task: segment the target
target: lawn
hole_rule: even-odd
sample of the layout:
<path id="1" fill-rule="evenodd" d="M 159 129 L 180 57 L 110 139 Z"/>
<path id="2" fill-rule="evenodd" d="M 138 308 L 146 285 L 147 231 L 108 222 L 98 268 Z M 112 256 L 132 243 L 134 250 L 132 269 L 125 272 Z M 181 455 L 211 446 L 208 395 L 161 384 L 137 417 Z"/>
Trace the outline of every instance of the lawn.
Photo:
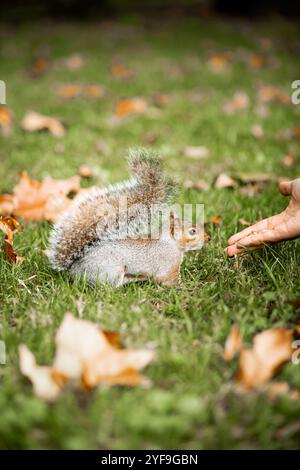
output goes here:
<path id="1" fill-rule="evenodd" d="M 265 118 L 257 114 L 257 88 L 260 83 L 275 85 L 290 94 L 292 81 L 299 79 L 300 36 L 298 27 L 280 20 L 255 23 L 211 19 L 199 20 L 146 21 L 133 17 L 119 22 L 63 23 L 44 22 L 17 27 L 2 25 L 0 30 L 1 78 L 7 84 L 7 103 L 15 115 L 15 128 L 9 137 L 1 137 L 0 158 L 0 192 L 11 192 L 21 170 L 27 170 L 32 178 L 39 179 L 47 175 L 57 178 L 72 177 L 83 162 L 95 170 L 91 184 L 103 185 L 127 178 L 126 152 L 128 148 L 139 145 L 149 146 L 159 152 L 166 171 L 180 182 L 203 179 L 212 185 L 208 191 L 182 190 L 178 197 L 179 202 L 205 204 L 205 220 L 217 215 L 222 216 L 222 224 L 210 226 L 211 242 L 202 251 L 190 253 L 182 264 L 180 286 L 169 289 L 147 281 L 116 289 L 105 286 L 90 288 L 79 282 L 71 283 L 66 275 L 53 272 L 44 253 L 51 228 L 50 222 L 23 223 L 24 232 L 16 235 L 15 247 L 18 254 L 27 258 L 23 265 L 11 265 L 0 252 L 0 338 L 6 342 L 7 360 L 0 368 L 0 447 L 12 449 L 49 448 L 196 449 L 295 449 L 299 447 L 299 428 L 290 425 L 300 420 L 300 403 L 283 396 L 273 401 L 261 393 L 237 395 L 231 386 L 237 361 L 226 363 L 222 358 L 224 345 L 232 323 L 239 323 L 244 341 L 250 345 L 256 332 L 279 325 L 294 325 L 298 314 L 286 301 L 300 298 L 300 241 L 294 241 L 231 260 L 223 252 L 228 237 L 241 227 L 240 218 L 252 222 L 280 211 L 287 204 L 273 182 L 252 197 L 235 189 L 216 189 L 212 182 L 221 173 L 265 173 L 292 178 L 300 174 L 299 162 L 289 169 L 282 164 L 282 158 L 289 152 L 299 157 L 299 142 L 278 135 L 300 124 L 300 105 L 267 104 L 269 114 Z M 66 312 L 96 322 L 105 329 L 120 331 L 126 346 L 155 348 L 158 359 L 144 371 L 154 384 L 149 389 L 100 387 L 90 392 L 66 389 L 56 403 L 48 404 L 34 396 L 31 384 L 20 374 L 18 366 L 18 344 L 26 343 L 41 364 L 51 363 L 54 352 L 54 335 Z M 67 127 L 65 137 L 57 139 L 46 132 L 29 134 L 20 128 L 21 119 L 29 109 L 64 119 Z M 101 83 L 107 91 L 102 99 L 61 100 L 55 93 L 57 85 L 66 83 Z M 116 123 L 113 117 L 115 105 L 121 97 L 144 97 L 150 104 L 149 112 Z M 250 108 L 229 115 L 224 113 L 222 104 L 240 89 L 250 97 Z M 32 60 L 46 50 L 54 64 L 42 77 L 31 78 L 27 72 Z M 208 65 L 209 55 L 230 50 L 235 56 L 222 73 L 215 73 Z M 289 363 L 280 373 L 279 379 L 288 381 L 294 389 L 300 388 L 300 366 Z M 110 67 L 115 61 L 124 63 L 134 74 L 129 80 L 111 78 Z M 61 59 L 74 53 L 82 55 L 86 63 L 78 70 L 72 72 L 61 65 Z M 185 156 L 184 148 L 191 145 L 208 147 L 210 153 L 207 159 L 194 160 Z M 266 55 L 269 63 L 255 70 L 244 60 L 251 52 Z M 263 126 L 264 136 L 257 140 L 250 129 L 257 124 Z M 170 97 L 165 106 L 157 106 L 157 93 Z"/>

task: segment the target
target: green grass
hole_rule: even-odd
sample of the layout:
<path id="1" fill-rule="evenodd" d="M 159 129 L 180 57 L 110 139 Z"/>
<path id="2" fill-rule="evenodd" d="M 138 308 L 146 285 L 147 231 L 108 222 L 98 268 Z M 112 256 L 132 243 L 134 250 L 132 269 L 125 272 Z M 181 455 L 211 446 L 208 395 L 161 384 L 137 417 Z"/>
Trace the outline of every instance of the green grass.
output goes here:
<path id="1" fill-rule="evenodd" d="M 237 260 L 228 259 L 223 252 L 228 236 L 242 228 L 238 221 L 242 218 L 253 221 L 281 210 L 287 204 L 273 183 L 252 199 L 236 191 L 212 189 L 206 192 L 186 191 L 179 197 L 182 202 L 204 203 L 206 219 L 219 214 L 223 217 L 222 225 L 211 229 L 212 241 L 202 252 L 188 254 L 182 267 L 180 287 L 168 289 L 149 282 L 132 285 L 117 290 L 107 287 L 88 288 L 52 271 L 43 252 L 51 227 L 47 222 L 26 224 L 24 232 L 16 236 L 16 251 L 27 259 L 21 266 L 13 266 L 0 254 L 0 334 L 7 347 L 7 364 L 0 367 L 0 448 L 130 448 L 196 448 L 200 449 L 251 448 L 287 449 L 299 447 L 299 433 L 288 433 L 279 440 L 276 431 L 300 419 L 300 403 L 284 397 L 272 402 L 263 395 L 235 396 L 229 385 L 237 364 L 226 364 L 222 358 L 223 346 L 232 322 L 239 322 L 244 340 L 249 344 L 255 332 L 278 325 L 296 323 L 297 312 L 284 304 L 285 300 L 300 298 L 300 242 L 295 241 L 269 248 Z M 269 172 L 289 178 L 300 174 L 300 166 L 286 170 L 280 160 L 289 150 L 300 155 L 296 142 L 276 139 L 278 132 L 299 123 L 299 106 L 270 105 L 270 115 L 262 120 L 255 113 L 257 83 L 272 83 L 290 93 L 292 80 L 299 79 L 299 32 L 295 26 L 282 22 L 270 22 L 263 24 L 229 23 L 211 20 L 148 24 L 136 21 L 110 24 L 30 24 L 15 30 L 11 27 L 1 28 L 1 78 L 7 83 L 7 101 L 15 115 L 16 124 L 12 136 L 0 140 L 0 192 L 11 191 L 21 170 L 28 170 L 32 177 L 39 178 L 48 175 L 67 178 L 75 174 L 80 164 L 85 163 L 96 169 L 93 183 L 101 185 L 128 177 L 124 154 L 129 147 L 145 144 L 147 132 L 158 134 L 153 146 L 160 152 L 167 171 L 179 180 L 203 178 L 210 182 L 221 171 L 234 174 L 238 172 Z M 104 328 L 121 331 L 125 345 L 134 347 L 151 346 L 157 350 L 157 360 L 145 372 L 154 382 L 150 390 L 100 387 L 90 393 L 66 389 L 56 403 L 49 405 L 34 397 L 31 385 L 19 372 L 17 347 L 23 341 L 33 351 L 40 363 L 50 363 L 54 353 L 54 334 L 66 312 L 97 322 Z M 225 74 L 212 74 L 207 65 L 208 53 L 228 48 L 233 51 L 259 51 L 259 37 L 269 37 L 273 42 L 267 56 L 276 60 L 275 64 L 255 72 L 239 61 L 231 65 Z M 174 99 L 166 108 L 135 117 L 116 127 L 109 125 L 115 104 L 120 97 L 141 96 L 151 101 L 156 92 L 171 93 Z M 74 73 L 56 65 L 42 78 L 30 79 L 25 71 L 36 52 L 45 45 L 54 61 L 75 52 L 85 55 L 87 65 Z M 19 122 L 28 109 L 64 118 L 68 128 L 65 137 L 59 141 L 47 133 L 31 134 L 20 130 Z M 100 100 L 76 100 L 64 103 L 54 95 L 55 84 L 71 82 L 99 82 L 107 88 L 107 96 Z M 225 116 L 221 105 L 237 90 L 244 90 L 252 99 L 248 112 Z M 136 74 L 131 81 L 112 80 L 108 69 L 114 60 L 122 60 Z M 185 145 L 206 145 L 210 150 L 209 158 L 199 162 L 187 159 L 183 154 Z M 300 387 L 300 367 L 289 363 L 279 375 L 295 388 Z M 250 133 L 251 126 L 261 122 L 266 136 L 258 141 Z M 190 99 L 192 90 L 202 90 L 208 98 L 201 105 Z M 171 76 L 166 64 L 172 64 L 179 68 L 181 76 Z M 100 139 L 106 144 L 108 151 L 100 152 L 95 143 Z M 63 153 L 56 152 L 58 141 L 64 145 Z M 274 310 L 267 309 L 270 301 L 274 303 Z"/>

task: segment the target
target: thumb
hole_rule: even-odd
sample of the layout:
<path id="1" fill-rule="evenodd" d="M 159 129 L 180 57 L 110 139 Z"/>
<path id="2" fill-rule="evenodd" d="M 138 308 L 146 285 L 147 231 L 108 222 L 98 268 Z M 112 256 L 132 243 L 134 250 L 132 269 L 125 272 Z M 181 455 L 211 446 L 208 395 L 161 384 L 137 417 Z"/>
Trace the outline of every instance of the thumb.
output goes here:
<path id="1" fill-rule="evenodd" d="M 287 181 L 285 182 L 281 182 L 279 186 L 279 189 L 282 195 L 287 196 L 291 195 L 292 189 L 292 183 L 291 181 Z"/>

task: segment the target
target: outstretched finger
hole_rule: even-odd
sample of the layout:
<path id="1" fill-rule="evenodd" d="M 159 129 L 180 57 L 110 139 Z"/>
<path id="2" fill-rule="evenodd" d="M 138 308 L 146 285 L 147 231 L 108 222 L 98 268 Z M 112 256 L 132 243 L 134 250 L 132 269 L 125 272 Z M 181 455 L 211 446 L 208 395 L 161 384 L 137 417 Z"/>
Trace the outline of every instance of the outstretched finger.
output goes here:
<path id="1" fill-rule="evenodd" d="M 236 243 L 238 247 L 242 248 L 252 246 L 259 246 L 268 243 L 273 243 L 279 241 L 279 237 L 277 233 L 273 230 L 268 229 L 266 230 L 261 230 L 261 231 L 248 236 L 241 239 Z"/>
<path id="2" fill-rule="evenodd" d="M 286 182 L 281 182 L 279 186 L 279 189 L 282 195 L 287 196 L 291 195 L 292 191 L 292 182 L 290 181 L 284 181 Z"/>
<path id="3" fill-rule="evenodd" d="M 258 231 L 263 230 L 267 228 L 268 220 L 269 219 L 264 219 L 251 226 L 246 228 L 240 232 L 237 233 L 232 236 L 228 239 L 228 245 L 230 245 L 234 244 L 239 241 L 239 240 L 248 236 Z"/>

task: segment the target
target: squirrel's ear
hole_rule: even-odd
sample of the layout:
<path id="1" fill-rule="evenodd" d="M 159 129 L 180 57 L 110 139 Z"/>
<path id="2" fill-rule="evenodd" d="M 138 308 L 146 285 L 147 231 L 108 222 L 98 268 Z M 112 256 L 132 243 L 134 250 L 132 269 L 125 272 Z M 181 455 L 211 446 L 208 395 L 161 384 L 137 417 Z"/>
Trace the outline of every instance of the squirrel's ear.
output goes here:
<path id="1" fill-rule="evenodd" d="M 173 211 L 171 211 L 170 214 L 170 233 L 172 237 L 176 237 L 175 236 L 181 228 L 181 223 L 180 219 L 177 214 Z"/>

